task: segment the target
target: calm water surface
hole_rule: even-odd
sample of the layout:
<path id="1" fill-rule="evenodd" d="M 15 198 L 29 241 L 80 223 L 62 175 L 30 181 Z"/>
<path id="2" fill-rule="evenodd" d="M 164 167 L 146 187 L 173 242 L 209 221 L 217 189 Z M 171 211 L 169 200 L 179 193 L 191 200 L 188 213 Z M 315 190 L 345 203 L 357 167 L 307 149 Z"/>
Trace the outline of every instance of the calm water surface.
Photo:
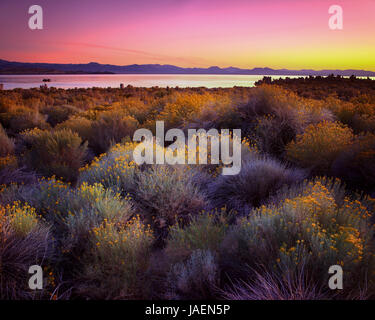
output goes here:
<path id="1" fill-rule="evenodd" d="M 252 87 L 256 81 L 263 78 L 263 75 L 164 75 L 151 75 L 119 74 L 111 75 L 0 75 L 0 83 L 4 84 L 4 89 L 10 89 L 21 88 L 25 89 L 38 87 L 43 84 L 42 80 L 47 78 L 52 80 L 46 84 L 48 87 L 52 87 L 68 89 L 70 88 L 109 87 L 119 87 L 122 82 L 125 86 L 130 85 L 140 87 L 151 87 L 155 86 L 164 87 L 206 87 L 210 88 L 219 87 L 230 87 L 237 86 Z M 272 76 L 272 78 L 285 78 L 285 76 Z M 293 76 L 288 77 L 293 78 Z"/>

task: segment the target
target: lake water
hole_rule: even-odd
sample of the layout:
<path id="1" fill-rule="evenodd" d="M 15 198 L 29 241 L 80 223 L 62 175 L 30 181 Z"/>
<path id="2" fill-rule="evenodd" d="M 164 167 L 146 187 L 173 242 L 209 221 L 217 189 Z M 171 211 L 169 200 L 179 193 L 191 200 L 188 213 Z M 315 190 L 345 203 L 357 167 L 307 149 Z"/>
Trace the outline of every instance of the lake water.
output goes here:
<path id="1" fill-rule="evenodd" d="M 130 85 L 140 87 L 151 87 L 155 86 L 164 87 L 205 87 L 209 88 L 220 87 L 231 87 L 235 86 L 252 87 L 256 81 L 263 78 L 263 75 L 168 75 L 164 75 L 146 74 L 142 75 L 136 74 L 112 74 L 110 75 L 0 75 L 0 83 L 4 84 L 4 89 L 10 89 L 21 88 L 25 89 L 38 87 L 43 84 L 42 80 L 47 78 L 52 80 L 46 84 L 48 87 L 52 87 L 68 89 L 69 88 L 112 87 L 117 88 L 122 82 L 125 86 Z M 285 76 L 272 76 L 272 78 L 285 78 Z M 288 77 L 293 78 L 293 76 Z"/>
<path id="2" fill-rule="evenodd" d="M 245 87 L 253 87 L 255 82 L 263 78 L 263 75 L 189 75 L 183 74 L 179 75 L 163 74 L 112 74 L 110 75 L 0 75 L 0 84 L 2 83 L 7 90 L 18 88 L 28 89 L 38 87 L 43 84 L 42 80 L 47 78 L 52 80 L 46 84 L 49 87 L 53 87 L 66 89 L 73 88 L 81 88 L 100 87 L 105 88 L 109 87 L 118 88 L 122 82 L 125 86 L 130 85 L 138 87 L 151 87 L 155 86 L 164 87 L 207 87 L 207 88 L 240 86 Z M 289 77 L 290 78 L 297 78 L 300 76 L 270 76 L 274 79 Z M 375 79 L 375 77 L 370 78 Z"/>

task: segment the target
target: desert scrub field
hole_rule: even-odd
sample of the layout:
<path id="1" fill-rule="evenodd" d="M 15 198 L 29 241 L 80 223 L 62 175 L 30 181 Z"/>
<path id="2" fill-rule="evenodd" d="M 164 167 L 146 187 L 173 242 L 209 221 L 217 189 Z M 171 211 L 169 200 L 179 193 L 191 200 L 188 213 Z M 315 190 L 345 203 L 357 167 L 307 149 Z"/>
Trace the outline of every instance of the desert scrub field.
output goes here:
<path id="1" fill-rule="evenodd" d="M 40 89 L 0 91 L 0 299 L 375 299 L 375 82 L 370 80 L 346 79 L 330 77 L 286 80 L 251 88 L 210 89 L 202 88 L 138 88 L 129 86 L 123 89 Z M 192 165 L 137 165 L 133 158 L 133 133 L 141 127 L 154 131 L 156 120 L 163 120 L 167 129 L 242 129 L 242 162 L 240 174 L 231 176 L 221 175 L 222 164 Z M 43 266 L 45 287 L 32 292 L 27 285 L 29 265 Z M 328 268 L 338 264 L 344 269 L 344 290 L 330 290 Z"/>

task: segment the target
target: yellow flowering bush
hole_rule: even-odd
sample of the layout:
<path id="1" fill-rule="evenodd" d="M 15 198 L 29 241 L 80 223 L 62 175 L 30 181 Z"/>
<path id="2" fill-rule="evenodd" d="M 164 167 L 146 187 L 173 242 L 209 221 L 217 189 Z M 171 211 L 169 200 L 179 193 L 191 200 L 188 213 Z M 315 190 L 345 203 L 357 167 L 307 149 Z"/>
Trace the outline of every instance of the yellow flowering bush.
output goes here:
<path id="1" fill-rule="evenodd" d="M 27 204 L 23 204 L 22 206 L 20 202 L 16 202 L 11 205 L 6 205 L 5 209 L 7 213 L 10 225 L 10 226 L 14 231 L 17 235 L 25 236 L 34 230 L 39 227 L 40 221 L 38 217 L 34 208 Z"/>
<path id="2" fill-rule="evenodd" d="M 296 141 L 292 141 L 286 148 L 287 158 L 301 166 L 314 169 L 315 172 L 323 173 L 330 169 L 332 163 L 340 153 L 353 143 L 354 136 L 352 130 L 338 122 L 331 122 L 323 121 L 323 122 L 313 125 L 308 126 L 303 134 L 297 136 Z"/>
<path id="3" fill-rule="evenodd" d="M 92 127 L 92 121 L 82 116 L 73 116 L 67 120 L 63 122 L 58 124 L 55 128 L 56 130 L 60 130 L 64 129 L 69 130 L 76 133 L 81 137 L 83 141 L 89 141 L 89 140 L 94 134 Z"/>
<path id="4" fill-rule="evenodd" d="M 223 251 L 237 259 L 258 269 L 260 264 L 268 270 L 279 273 L 280 277 L 297 274 L 297 269 L 303 265 L 310 278 L 318 285 L 324 285 L 328 279 L 328 268 L 332 265 L 340 265 L 345 269 L 347 293 L 359 286 L 374 286 L 375 275 L 373 271 L 375 257 L 373 247 L 371 243 L 374 229 L 370 222 L 371 211 L 360 201 L 351 199 L 346 197 L 341 204 L 336 201 L 332 191 L 317 180 L 311 182 L 303 189 L 301 193 L 292 198 L 287 198 L 278 205 L 263 206 L 257 209 L 247 218 L 243 218 L 228 235 Z M 369 280 L 366 285 L 364 276 L 366 273 Z M 235 250 L 231 255 L 228 250 Z"/>
<path id="5" fill-rule="evenodd" d="M 135 145 L 134 143 L 126 143 L 124 144 L 118 144 L 111 148 L 109 152 L 100 156 L 100 157 L 94 159 L 91 164 L 80 169 L 80 174 L 78 183 L 86 182 L 90 184 L 97 183 L 101 183 L 106 188 L 110 188 L 117 192 L 125 194 L 131 191 L 134 187 L 135 172 L 137 167 L 133 160 L 133 152 Z"/>
<path id="6" fill-rule="evenodd" d="M 48 289 L 52 289 L 46 286 L 41 290 L 37 292 L 32 292 L 28 286 L 28 282 L 29 276 L 28 271 L 30 266 L 35 264 L 50 263 L 53 253 L 53 241 L 50 235 L 48 226 L 42 222 L 36 213 L 35 209 L 26 203 L 16 202 L 12 204 L 5 205 L 0 205 L 0 300 L 15 299 L 39 299 L 48 298 Z"/>
<path id="7" fill-rule="evenodd" d="M 0 207 L 0 234 L 3 236 L 5 234 L 7 226 L 8 226 L 7 216 L 6 215 L 6 211 L 5 207 L 1 206 Z"/>
<path id="8" fill-rule="evenodd" d="M 163 110 L 158 117 L 158 120 L 165 120 L 167 128 L 179 127 L 183 123 L 189 120 L 193 115 L 197 115 L 199 111 L 203 106 L 213 104 L 215 100 L 213 96 L 207 93 L 205 94 L 192 93 L 194 94 L 175 93 L 170 97 L 165 105 Z"/>
<path id="9" fill-rule="evenodd" d="M 67 199 L 65 210 L 68 210 L 63 215 L 64 227 L 67 227 L 73 243 L 78 244 L 85 237 L 87 237 L 90 228 L 98 226 L 104 220 L 114 222 L 126 222 L 133 216 L 133 207 L 130 196 L 123 198 L 118 194 L 114 193 L 111 189 L 106 189 L 100 184 L 88 185 L 87 183 L 83 183 L 80 187 L 73 191 Z"/>
<path id="10" fill-rule="evenodd" d="M 121 298 L 134 299 L 142 297 L 143 292 L 146 288 L 145 283 L 141 281 L 144 279 L 144 274 L 148 267 L 152 244 L 154 239 L 152 231 L 149 226 L 144 225 L 138 216 L 123 224 L 113 223 L 106 220 L 99 226 L 92 229 L 90 240 L 92 246 L 92 250 L 88 251 L 84 257 L 84 268 L 82 277 L 90 284 L 88 288 L 83 288 L 80 290 L 85 290 L 83 294 L 88 296 L 100 298 Z"/>

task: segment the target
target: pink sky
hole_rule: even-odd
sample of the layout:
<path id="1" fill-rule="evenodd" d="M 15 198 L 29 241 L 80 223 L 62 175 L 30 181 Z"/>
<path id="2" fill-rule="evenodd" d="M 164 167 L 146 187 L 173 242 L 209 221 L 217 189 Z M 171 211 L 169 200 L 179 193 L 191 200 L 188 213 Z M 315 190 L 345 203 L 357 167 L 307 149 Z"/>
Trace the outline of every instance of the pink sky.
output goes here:
<path id="1" fill-rule="evenodd" d="M 215 65 L 223 67 L 234 66 L 245 68 L 260 67 L 285 68 L 342 69 L 350 68 L 357 69 L 375 70 L 375 0 L 340 1 L 312 0 L 142 0 L 133 1 L 121 0 L 68 0 L 64 1 L 52 0 L 0 0 L 0 58 L 15 61 L 77 63 L 94 62 L 124 65 L 136 63 L 141 64 L 149 63 L 172 64 L 185 67 L 205 67 Z M 28 7 L 34 4 L 41 5 L 44 11 L 44 30 L 29 30 L 28 25 Z M 333 4 L 341 5 L 344 13 L 344 29 L 333 31 L 328 28 L 328 8 Z"/>

